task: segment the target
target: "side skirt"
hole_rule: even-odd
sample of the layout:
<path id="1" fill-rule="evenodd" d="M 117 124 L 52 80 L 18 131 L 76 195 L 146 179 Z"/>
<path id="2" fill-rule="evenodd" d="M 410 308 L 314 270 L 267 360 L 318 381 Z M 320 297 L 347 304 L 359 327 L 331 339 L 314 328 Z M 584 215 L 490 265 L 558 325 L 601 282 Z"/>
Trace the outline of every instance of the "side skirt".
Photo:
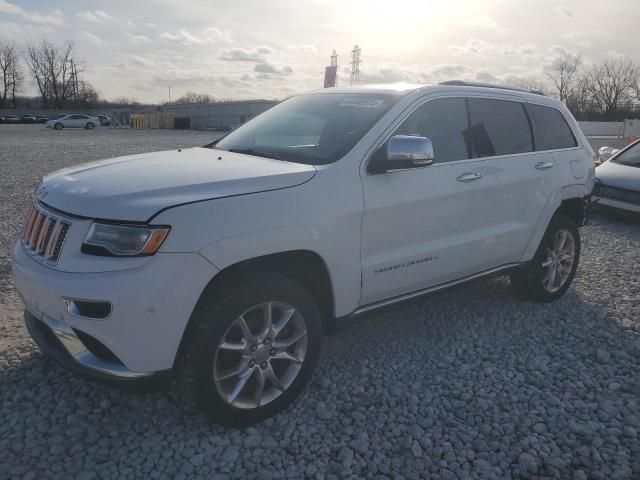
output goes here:
<path id="1" fill-rule="evenodd" d="M 488 276 L 516 268 L 524 263 L 509 263 L 499 267 L 480 272 L 460 279 L 444 283 L 384 300 L 361 306 L 347 317 L 354 317 L 374 310 L 419 297 L 427 294 L 436 292 L 456 285 L 480 278 Z"/>

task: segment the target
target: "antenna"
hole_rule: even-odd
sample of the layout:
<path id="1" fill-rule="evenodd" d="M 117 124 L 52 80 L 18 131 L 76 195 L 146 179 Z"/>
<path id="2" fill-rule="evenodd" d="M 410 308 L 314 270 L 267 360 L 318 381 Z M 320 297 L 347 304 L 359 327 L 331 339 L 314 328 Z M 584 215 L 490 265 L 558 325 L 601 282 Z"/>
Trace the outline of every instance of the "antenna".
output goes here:
<path id="1" fill-rule="evenodd" d="M 361 62 L 360 58 L 361 50 L 359 46 L 355 45 L 351 53 L 352 57 L 351 66 L 352 66 L 350 83 L 352 85 L 360 83 L 360 66 Z"/>

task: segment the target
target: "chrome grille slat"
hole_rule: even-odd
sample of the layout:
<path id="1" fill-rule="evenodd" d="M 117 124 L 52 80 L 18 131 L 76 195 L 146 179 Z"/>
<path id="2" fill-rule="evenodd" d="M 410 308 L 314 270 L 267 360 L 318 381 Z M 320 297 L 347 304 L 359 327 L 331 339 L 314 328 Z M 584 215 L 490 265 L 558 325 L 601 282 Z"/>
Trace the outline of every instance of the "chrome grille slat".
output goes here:
<path id="1" fill-rule="evenodd" d="M 37 260 L 52 265 L 57 264 L 59 258 L 71 223 L 61 219 L 57 216 L 43 210 L 36 204 L 30 208 L 26 216 L 22 234 L 22 242 L 27 252 Z"/>
<path id="2" fill-rule="evenodd" d="M 37 216 L 36 216 L 29 240 L 29 249 L 34 250 L 36 245 L 37 239 L 43 222 L 45 218 L 45 216 L 42 212 L 38 212 Z"/>

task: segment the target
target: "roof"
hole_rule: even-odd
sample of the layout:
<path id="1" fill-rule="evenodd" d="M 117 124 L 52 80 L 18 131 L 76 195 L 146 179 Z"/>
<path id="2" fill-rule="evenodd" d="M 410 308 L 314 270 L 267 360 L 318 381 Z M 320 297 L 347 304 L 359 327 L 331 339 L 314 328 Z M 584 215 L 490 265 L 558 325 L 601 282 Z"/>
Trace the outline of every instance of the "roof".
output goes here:
<path id="1" fill-rule="evenodd" d="M 543 92 L 535 91 L 528 91 L 523 89 L 501 85 L 472 82 L 467 82 L 460 80 L 451 80 L 437 84 L 425 85 L 404 83 L 384 84 L 360 85 L 341 87 L 334 87 L 327 89 L 318 89 L 307 93 L 365 93 L 373 93 L 404 95 L 408 94 L 417 90 L 436 87 L 438 86 L 453 87 L 492 89 L 539 95 L 544 96 Z"/>

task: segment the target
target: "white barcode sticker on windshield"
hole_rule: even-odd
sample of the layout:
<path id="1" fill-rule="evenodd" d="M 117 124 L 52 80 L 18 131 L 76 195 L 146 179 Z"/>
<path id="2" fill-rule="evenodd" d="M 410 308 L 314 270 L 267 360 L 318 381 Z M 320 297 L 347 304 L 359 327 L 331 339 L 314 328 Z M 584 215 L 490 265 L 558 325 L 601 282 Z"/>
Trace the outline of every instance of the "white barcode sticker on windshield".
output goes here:
<path id="1" fill-rule="evenodd" d="M 351 98 L 345 98 L 338 106 L 348 107 L 371 108 L 380 108 L 384 104 L 384 100 L 380 99 L 370 98 L 360 98 L 355 97 Z"/>

